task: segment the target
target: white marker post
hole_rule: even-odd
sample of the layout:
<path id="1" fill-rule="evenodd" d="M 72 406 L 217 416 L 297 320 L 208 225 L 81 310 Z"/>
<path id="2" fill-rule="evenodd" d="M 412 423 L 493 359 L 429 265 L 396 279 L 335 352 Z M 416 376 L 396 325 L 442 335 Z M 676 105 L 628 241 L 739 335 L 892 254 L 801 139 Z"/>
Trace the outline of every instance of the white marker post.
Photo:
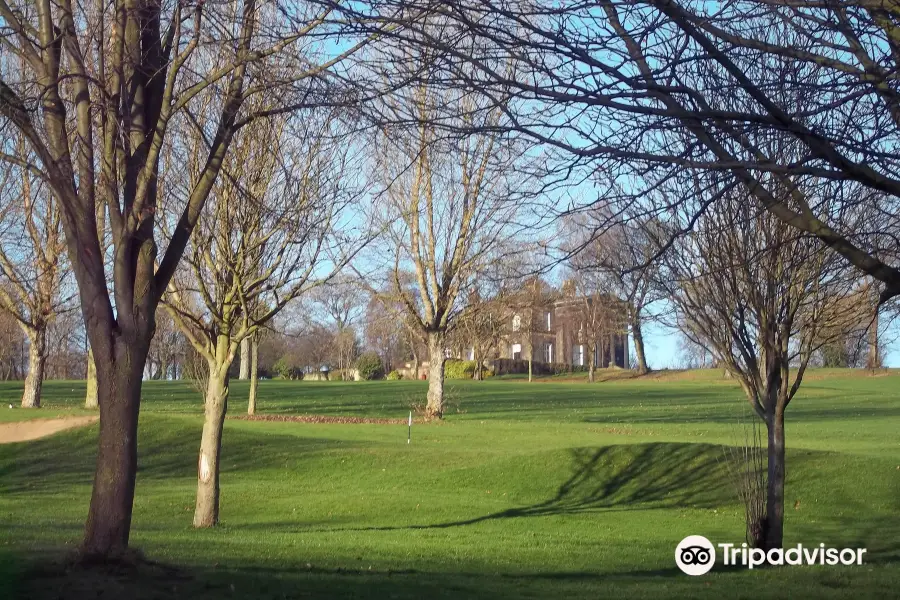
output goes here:
<path id="1" fill-rule="evenodd" d="M 408 444 L 410 444 L 411 436 L 412 414 L 411 410 L 409 414 L 408 427 L 408 441 L 407 439 Z"/>

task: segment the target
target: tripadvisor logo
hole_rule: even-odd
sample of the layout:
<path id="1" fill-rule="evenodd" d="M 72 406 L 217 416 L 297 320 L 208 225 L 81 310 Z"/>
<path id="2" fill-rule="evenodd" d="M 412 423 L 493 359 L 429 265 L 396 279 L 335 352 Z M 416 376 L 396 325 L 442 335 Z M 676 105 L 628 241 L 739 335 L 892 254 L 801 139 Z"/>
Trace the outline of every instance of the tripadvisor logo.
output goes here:
<path id="1" fill-rule="evenodd" d="M 715 561 L 716 554 L 714 546 L 707 538 L 697 535 L 692 535 L 683 539 L 676 548 L 675 554 L 676 564 L 684 573 L 694 576 L 702 575 L 710 571 Z"/>
<path id="2" fill-rule="evenodd" d="M 750 548 L 745 542 L 739 546 L 731 543 L 718 543 L 717 547 L 721 550 L 723 566 L 743 566 L 749 569 L 766 565 L 780 566 L 787 565 L 825 565 L 829 566 L 844 565 L 862 565 L 863 555 L 868 551 L 864 548 L 840 548 L 828 547 L 823 544 L 807 548 L 802 544 L 786 549 L 776 548 L 768 551 L 758 548 Z M 685 538 L 677 545 L 675 553 L 676 564 L 682 572 L 694 576 L 703 575 L 711 570 L 716 560 L 716 548 L 707 538 L 697 535 L 692 535 Z"/>

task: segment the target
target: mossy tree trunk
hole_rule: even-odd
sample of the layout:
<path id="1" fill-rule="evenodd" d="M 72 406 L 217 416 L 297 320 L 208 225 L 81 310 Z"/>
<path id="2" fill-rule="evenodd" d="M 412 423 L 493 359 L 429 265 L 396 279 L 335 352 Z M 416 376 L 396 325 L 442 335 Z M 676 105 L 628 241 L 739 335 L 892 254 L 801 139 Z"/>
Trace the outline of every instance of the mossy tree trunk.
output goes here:
<path id="1" fill-rule="evenodd" d="M 214 527 L 219 521 L 220 471 L 220 457 L 223 429 L 229 393 L 229 370 L 234 354 L 234 346 L 227 334 L 220 334 L 217 339 L 215 353 L 208 362 L 209 374 L 204 405 L 204 422 L 198 459 L 197 492 L 193 526 L 199 528 Z"/>
<path id="2" fill-rule="evenodd" d="M 22 408 L 40 408 L 42 388 L 47 357 L 46 338 L 46 326 L 28 327 L 27 334 L 29 341 L 29 363 L 28 372 L 24 384 L 24 389 L 21 404 Z"/>
<path id="3" fill-rule="evenodd" d="M 248 415 L 255 415 L 257 405 L 258 385 L 258 339 L 254 336 L 251 343 L 250 362 L 250 367 L 249 371 L 250 383 L 248 407 Z"/>

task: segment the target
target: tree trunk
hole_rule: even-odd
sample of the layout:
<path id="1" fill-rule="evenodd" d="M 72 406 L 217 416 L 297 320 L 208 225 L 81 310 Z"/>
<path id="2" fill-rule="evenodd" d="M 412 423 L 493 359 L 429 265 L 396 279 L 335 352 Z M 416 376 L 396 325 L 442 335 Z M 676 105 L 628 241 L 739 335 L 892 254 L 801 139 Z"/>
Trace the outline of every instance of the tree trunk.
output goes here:
<path id="1" fill-rule="evenodd" d="M 767 501 L 766 506 L 765 550 L 783 547 L 785 468 L 785 440 L 783 407 L 778 405 L 767 425 L 768 437 Z"/>
<path id="2" fill-rule="evenodd" d="M 483 380 L 482 373 L 482 360 L 481 360 L 477 345 L 473 346 L 473 359 L 475 363 L 475 368 L 473 374 L 473 379 L 479 381 Z"/>
<path id="3" fill-rule="evenodd" d="M 46 347 L 46 329 L 42 327 L 32 329 L 28 331 L 29 343 L 29 368 L 24 384 L 24 390 L 21 403 L 22 408 L 41 408 L 41 393 L 47 356 Z"/>
<path id="4" fill-rule="evenodd" d="M 96 361 L 100 424 L 96 468 L 82 551 L 86 558 L 114 559 L 121 557 L 127 549 L 133 508 L 134 490 L 137 465 L 137 433 L 142 381 L 150 336 L 145 340 L 126 341 L 120 338 L 117 343 L 108 340 L 113 349 L 98 347 L 97 356 L 105 358 Z"/>
<path id="5" fill-rule="evenodd" d="M 85 409 L 97 409 L 99 405 L 98 400 L 97 372 L 92 349 L 89 349 L 87 359 L 87 375 L 86 386 Z"/>
<path id="6" fill-rule="evenodd" d="M 881 359 L 878 346 L 879 342 L 878 327 L 879 318 L 877 305 L 874 311 L 872 322 L 870 323 L 868 335 L 868 346 L 867 369 L 874 369 L 880 368 L 881 364 Z"/>
<path id="7" fill-rule="evenodd" d="M 429 378 L 427 396 L 426 417 L 441 419 L 443 415 L 444 405 L 444 368 L 445 364 L 444 332 L 436 331 L 428 333 L 429 361 Z"/>
<path id="8" fill-rule="evenodd" d="M 196 502 L 193 526 L 199 528 L 213 527 L 218 523 L 219 509 L 219 488 L 220 454 L 223 426 L 227 408 L 228 392 L 228 370 L 231 362 L 224 363 L 218 359 L 215 363 L 211 363 L 205 401 L 205 416 L 198 462 L 198 478 Z"/>
<path id="9" fill-rule="evenodd" d="M 646 360 L 645 350 L 642 332 L 642 325 L 639 318 L 634 318 L 632 321 L 632 333 L 637 361 L 638 372 L 641 374 L 645 374 L 649 372 Z"/>
<path id="10" fill-rule="evenodd" d="M 588 371 L 588 379 L 590 383 L 595 383 L 595 359 L 596 347 L 589 345 L 587 349 L 589 354 L 588 361 L 589 370 Z"/>
<path id="11" fill-rule="evenodd" d="M 251 343 L 250 374 L 250 386 L 248 408 L 248 415 L 254 415 L 256 410 L 258 387 L 258 341 L 254 338 Z"/>
<path id="12" fill-rule="evenodd" d="M 527 365 L 528 363 L 528 381 L 531 382 L 533 381 L 533 348 L 531 343 L 527 344 L 528 354 Z M 529 337 L 532 335 L 529 333 Z"/>
<path id="13" fill-rule="evenodd" d="M 239 380 L 248 380 L 250 376 L 251 348 L 252 343 L 250 338 L 244 338 L 240 345 L 240 361 Z"/>

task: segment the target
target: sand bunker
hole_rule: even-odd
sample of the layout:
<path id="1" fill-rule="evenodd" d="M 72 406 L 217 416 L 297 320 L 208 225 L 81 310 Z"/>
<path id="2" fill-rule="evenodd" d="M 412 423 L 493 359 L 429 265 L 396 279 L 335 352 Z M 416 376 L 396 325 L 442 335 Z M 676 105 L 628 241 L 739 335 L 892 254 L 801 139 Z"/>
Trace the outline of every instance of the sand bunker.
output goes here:
<path id="1" fill-rule="evenodd" d="M 0 424 L 0 444 L 27 441 L 42 438 L 67 429 L 87 425 L 98 420 L 98 416 L 82 416 L 80 417 L 72 417 L 49 419 L 37 419 L 33 420 Z"/>

